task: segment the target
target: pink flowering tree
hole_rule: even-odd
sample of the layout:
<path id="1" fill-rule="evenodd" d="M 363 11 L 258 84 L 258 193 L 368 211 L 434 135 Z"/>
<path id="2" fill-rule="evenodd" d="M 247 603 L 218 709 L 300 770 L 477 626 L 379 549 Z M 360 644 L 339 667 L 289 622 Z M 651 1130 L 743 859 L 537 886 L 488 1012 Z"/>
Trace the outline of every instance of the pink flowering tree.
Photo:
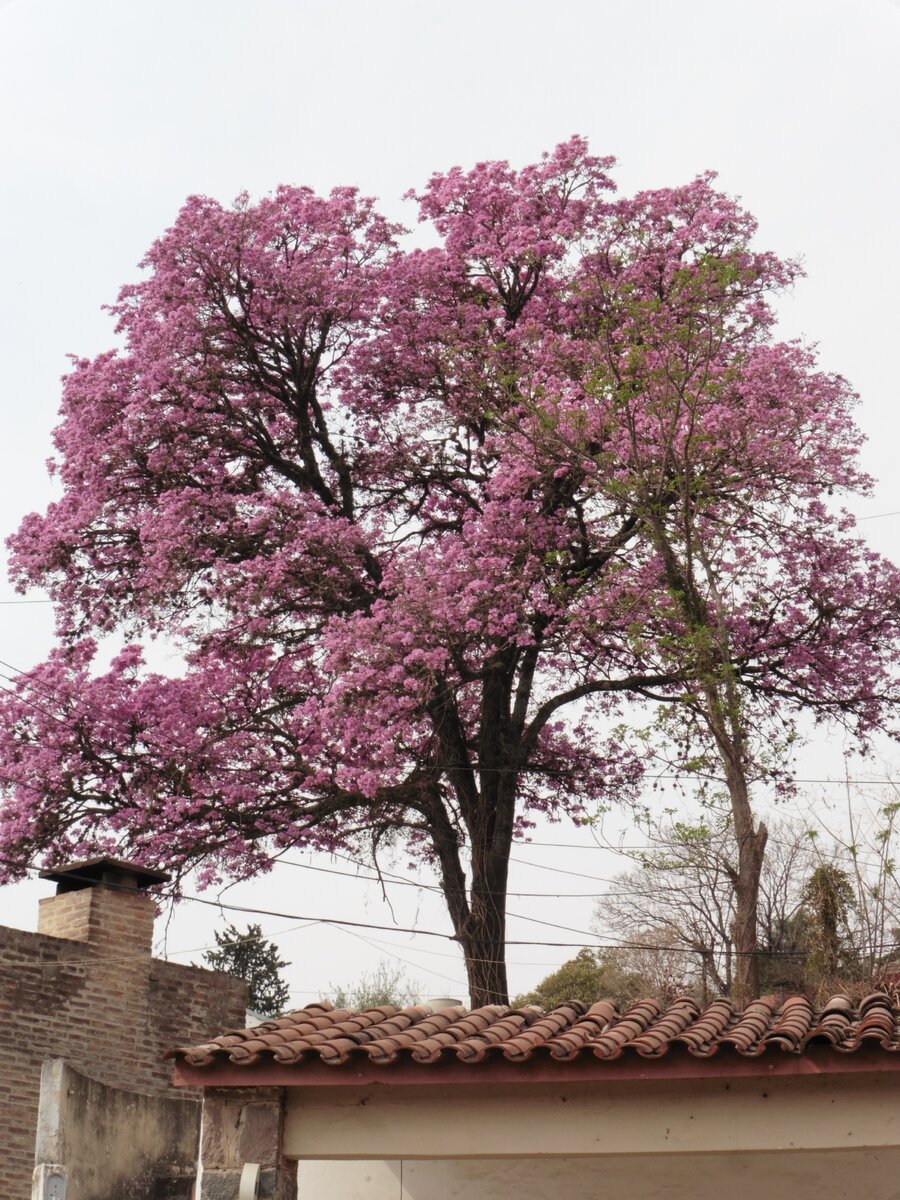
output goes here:
<path id="1" fill-rule="evenodd" d="M 431 249 L 404 249 L 402 233 L 354 191 L 283 188 L 257 204 L 191 199 L 147 256 L 143 281 L 123 289 L 116 307 L 120 349 L 75 365 L 65 384 L 56 466 L 63 495 L 45 514 L 28 516 L 11 542 L 17 583 L 47 587 L 58 608 L 59 648 L 2 700 L 0 848 L 7 878 L 34 862 L 111 849 L 180 871 L 198 865 L 207 878 L 252 875 L 289 847 L 370 849 L 395 843 L 435 865 L 465 959 L 473 1004 L 506 1000 L 505 899 L 511 841 L 538 815 L 584 817 L 599 804 L 636 795 L 641 758 L 602 731 L 648 702 L 672 716 L 685 743 L 722 764 L 754 866 L 766 836 L 753 822 L 749 788 L 776 770 L 760 749 L 801 710 L 841 719 L 863 738 L 893 701 L 898 579 L 822 501 L 827 493 L 866 486 L 856 467 L 851 394 L 842 380 L 818 372 L 809 351 L 774 343 L 767 297 L 790 280 L 793 268 L 751 248 L 752 220 L 707 180 L 617 201 L 603 160 L 577 138 L 520 172 L 496 162 L 434 176 L 416 200 L 433 233 Z M 181 649 L 180 668 L 165 676 L 145 669 L 142 644 L 158 636 Z M 106 671 L 96 667 L 96 641 L 117 632 L 127 645 Z"/>
<path id="2" fill-rule="evenodd" d="M 640 688 L 643 697 L 658 702 L 657 720 L 642 735 L 646 751 L 681 773 L 699 777 L 708 800 L 721 790 L 730 810 L 736 854 L 728 869 L 733 895 L 734 997 L 740 1005 L 759 994 L 758 895 L 768 830 L 754 818 L 750 792 L 764 784 L 782 796 L 792 790 L 790 762 L 801 713 L 841 726 L 862 748 L 895 710 L 900 580 L 897 570 L 853 536 L 853 519 L 824 503 L 829 495 L 869 488 L 856 462 L 860 439 L 851 416 L 857 399 L 841 378 L 821 372 L 808 348 L 774 342 L 768 293 L 792 279 L 794 267 L 748 249 L 756 226 L 748 216 L 713 191 L 706 177 L 685 188 L 641 195 L 620 205 L 631 237 L 639 236 L 641 253 L 583 273 L 580 293 L 597 323 L 590 353 L 590 394 L 603 414 L 605 444 L 590 454 L 605 467 L 597 488 L 639 520 L 643 543 L 631 562 L 642 561 L 639 613 L 629 632 L 630 665 L 678 683 Z"/>

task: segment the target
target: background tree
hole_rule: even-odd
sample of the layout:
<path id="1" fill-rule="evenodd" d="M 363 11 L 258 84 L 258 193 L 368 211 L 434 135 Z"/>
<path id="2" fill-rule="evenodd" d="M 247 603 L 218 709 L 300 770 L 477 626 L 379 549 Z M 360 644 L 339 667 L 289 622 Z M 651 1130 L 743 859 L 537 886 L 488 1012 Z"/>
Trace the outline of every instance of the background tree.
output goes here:
<path id="1" fill-rule="evenodd" d="M 395 967 L 385 960 L 381 960 L 372 973 L 363 973 L 355 983 L 337 986 L 330 984 L 328 998 L 338 1008 L 361 1010 L 387 1005 L 394 1005 L 401 1008 L 419 1002 L 421 988 L 417 982 L 408 980 L 404 967 Z"/>
<path id="2" fill-rule="evenodd" d="M 846 872 L 832 863 L 824 863 L 816 867 L 804 884 L 802 896 L 808 943 L 808 966 L 821 996 L 831 994 L 841 978 L 856 974 L 858 970 L 850 933 L 850 915 L 853 905 L 853 890 L 850 877 Z"/>
<path id="3" fill-rule="evenodd" d="M 889 768 L 885 768 L 885 781 L 889 786 L 885 800 L 885 786 L 846 785 L 843 805 L 827 807 L 820 802 L 816 807 L 822 841 L 834 846 L 834 862 L 843 868 L 852 894 L 848 901 L 843 887 L 842 921 L 847 922 L 860 977 L 876 984 L 888 965 L 896 962 L 900 948 L 900 881 L 897 876 L 897 824 L 900 811 L 897 785 L 891 782 Z M 820 849 L 819 862 L 827 866 L 832 858 L 825 849 Z"/>
<path id="4" fill-rule="evenodd" d="M 277 1015 L 285 1009 L 290 995 L 289 989 L 280 972 L 291 964 L 281 959 L 275 943 L 264 939 L 260 924 L 249 924 L 245 931 L 229 923 L 222 932 L 213 931 L 218 949 L 205 952 L 204 959 L 211 968 L 246 980 L 248 984 L 248 1008 L 265 1017 Z"/>
<path id="5" fill-rule="evenodd" d="M 862 743 L 897 699 L 892 667 L 876 648 L 882 635 L 895 645 L 899 598 L 896 575 L 851 536 L 852 519 L 832 514 L 826 497 L 868 486 L 854 460 L 859 438 L 848 422 L 854 399 L 843 380 L 818 372 L 808 349 L 770 341 L 774 318 L 764 295 L 793 276 L 792 266 L 747 253 L 754 223 L 742 212 L 719 213 L 715 237 L 699 241 L 682 235 L 677 254 L 668 241 L 674 207 L 688 223 L 707 221 L 709 195 L 701 182 L 660 202 L 659 195 L 638 196 L 627 209 L 644 233 L 641 281 L 655 263 L 655 287 L 631 286 L 629 276 L 592 279 L 598 333 L 592 344 L 593 387 L 612 400 L 604 415 L 618 433 L 616 464 L 628 463 L 616 479 L 650 546 L 648 592 L 631 643 L 650 673 L 680 682 L 678 686 L 647 685 L 642 692 L 662 705 L 651 745 L 676 771 L 722 779 L 727 791 L 736 847 L 732 938 L 736 949 L 733 990 L 740 1003 L 758 994 L 757 912 L 767 830 L 754 816 L 750 790 L 762 782 L 787 787 L 789 757 L 801 711 L 838 721 Z M 874 678 L 859 675 L 874 652 L 879 661 Z M 868 607 L 876 592 L 884 597 L 885 609 Z M 607 472 L 600 471 L 597 486 L 608 492 Z M 593 453 L 606 466 L 605 446 Z"/>
<path id="6" fill-rule="evenodd" d="M 611 933 L 625 941 L 648 943 L 645 955 L 652 958 L 650 930 L 668 946 L 683 948 L 678 975 L 702 994 L 735 995 L 737 949 L 734 937 L 735 883 L 738 872 L 738 852 L 730 813 L 708 809 L 703 820 L 692 823 L 649 818 L 640 826 L 648 844 L 644 850 L 630 852 L 638 868 L 618 877 L 608 896 L 597 901 L 594 926 L 605 937 Z M 803 883 L 820 863 L 819 851 L 806 826 L 796 821 L 781 820 L 775 824 L 760 876 L 756 951 L 759 977 L 767 990 L 802 990 L 806 982 L 805 965 L 809 947 L 803 915 Z"/>
<path id="7" fill-rule="evenodd" d="M 698 981 L 697 956 L 685 951 L 677 937 L 672 936 L 678 932 L 673 925 L 663 924 L 637 930 L 633 939 L 611 950 L 620 968 L 639 979 L 643 985 L 643 995 L 655 997 L 667 1002 L 680 995 L 691 994 L 702 998 L 702 986 Z"/>
<path id="8" fill-rule="evenodd" d="M 739 847 L 740 898 L 735 919 L 745 953 L 764 841 L 749 811 L 749 787 L 767 775 L 759 748 L 794 707 L 870 729 L 892 695 L 898 588 L 894 570 L 853 539 L 849 519 L 830 517 L 823 496 L 866 484 L 855 464 L 854 398 L 843 380 L 818 371 L 810 351 L 775 342 L 769 299 L 796 271 L 751 245 L 754 222 L 708 178 L 615 200 L 605 160 L 576 138 L 521 172 L 499 162 L 435 175 L 416 199 L 436 242 L 428 250 L 400 248 L 400 232 L 351 188 L 321 198 L 296 187 L 229 209 L 195 196 L 147 255 L 143 281 L 124 288 L 115 307 L 121 348 L 75 365 L 66 382 L 57 441 L 61 500 L 24 521 L 12 544 L 17 585 L 46 587 L 57 605 L 59 648 L 1 701 L 0 761 L 7 790 L 0 825 L 6 878 L 25 871 L 38 853 L 62 858 L 111 849 L 209 878 L 262 871 L 285 846 L 361 850 L 400 841 L 436 866 L 475 1004 L 506 999 L 505 908 L 510 843 L 535 814 L 582 816 L 601 801 L 633 795 L 641 762 L 602 730 L 624 698 L 665 704 L 686 715 L 684 738 L 725 764 Z M 184 673 L 170 678 L 146 670 L 140 639 L 170 637 L 183 653 Z M 94 639 L 116 631 L 130 644 L 101 672 Z"/>
<path id="9" fill-rule="evenodd" d="M 531 991 L 516 997 L 512 1002 L 514 1006 L 535 1005 L 547 1010 L 574 999 L 589 1005 L 600 999 L 609 998 L 626 1005 L 639 998 L 655 994 L 652 982 L 637 972 L 630 969 L 619 959 L 618 952 L 583 948 L 575 957 L 547 976 Z"/>
<path id="10" fill-rule="evenodd" d="M 895 803 L 872 800 L 855 790 L 849 794 L 848 822 L 844 833 L 821 804 L 810 809 L 808 823 L 784 817 L 773 824 L 760 878 L 756 956 L 762 992 L 806 992 L 819 998 L 845 988 L 880 986 L 885 971 L 897 956 L 897 924 L 900 893 L 894 870 Z M 646 813 L 641 826 L 648 845 L 629 854 L 638 867 L 618 877 L 608 896 L 598 900 L 594 920 L 598 934 L 649 943 L 651 931 L 664 945 L 684 948 L 681 976 L 705 993 L 734 994 L 736 948 L 733 940 L 737 851 L 729 814 L 708 807 L 699 821 L 660 820 Z"/>

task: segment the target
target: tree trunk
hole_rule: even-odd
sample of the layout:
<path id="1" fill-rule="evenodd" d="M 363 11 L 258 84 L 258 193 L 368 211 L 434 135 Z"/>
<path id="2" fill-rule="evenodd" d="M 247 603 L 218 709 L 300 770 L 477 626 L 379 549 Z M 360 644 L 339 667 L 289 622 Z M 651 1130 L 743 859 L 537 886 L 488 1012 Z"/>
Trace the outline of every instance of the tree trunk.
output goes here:
<path id="1" fill-rule="evenodd" d="M 724 768 L 738 850 L 738 869 L 731 874 L 736 908 L 731 933 L 734 953 L 733 998 L 739 1009 L 759 996 L 758 927 L 758 900 L 761 872 L 768 832 L 763 822 L 755 828 L 747 778 L 748 755 L 744 719 L 731 661 L 725 614 L 726 608 L 719 595 L 715 572 L 698 548 L 713 604 L 711 608 L 701 593 L 690 569 L 680 565 L 659 516 L 653 521 L 656 543 L 664 563 L 670 593 L 678 600 L 694 640 L 696 658 L 690 665 L 700 684 L 695 710 L 704 718 L 715 742 Z"/>
<path id="2" fill-rule="evenodd" d="M 505 921 L 502 913 L 488 918 L 478 930 L 461 936 L 460 940 L 465 954 L 471 1007 L 479 1007 L 490 1004 L 508 1004 L 509 1000 L 505 954 Z"/>
<path id="3" fill-rule="evenodd" d="M 490 1004 L 507 1004 L 509 1000 L 506 961 L 506 911 L 511 827 L 500 834 L 496 810 L 488 823 L 491 836 L 479 836 L 481 830 L 473 831 L 469 915 L 463 928 L 457 931 L 465 954 L 472 1007 Z M 502 795 L 494 799 L 502 813 Z"/>
<path id="4" fill-rule="evenodd" d="M 743 1009 L 747 1003 L 759 997 L 758 910 L 760 879 L 768 833 L 765 823 L 755 825 L 749 792 L 739 702 L 727 674 L 722 687 L 724 699 L 715 683 L 706 686 L 707 720 L 718 747 L 725 773 L 738 852 L 737 870 L 732 876 L 735 904 L 732 934 L 734 961 L 732 996 L 738 1009 Z"/>
<path id="5" fill-rule="evenodd" d="M 506 918 L 506 888 L 509 856 L 473 854 L 469 896 L 459 883 L 448 887 L 449 873 L 444 869 L 443 886 L 456 937 L 464 953 L 471 1005 L 475 1007 L 491 1004 L 507 1004 L 509 999 L 505 954 Z M 463 878 L 461 870 L 456 876 L 458 882 Z"/>
<path id="6" fill-rule="evenodd" d="M 468 884 L 461 861 L 456 833 L 442 809 L 435 809 L 432 824 L 432 841 L 441 869 L 441 884 L 456 937 L 464 953 L 471 1005 L 508 1004 L 508 988 L 505 952 L 507 891 L 511 828 L 503 830 L 500 846 L 486 847 L 487 837 L 479 830 L 471 832 L 471 872 Z"/>
<path id="7" fill-rule="evenodd" d="M 768 832 L 764 823 L 755 828 L 745 781 L 742 772 L 740 779 L 733 782 L 729 776 L 729 789 L 738 848 L 738 867 L 734 883 L 735 911 L 732 929 L 732 938 L 735 954 L 733 998 L 737 1007 L 742 1010 L 747 1003 L 759 997 L 758 908 L 760 877 Z"/>

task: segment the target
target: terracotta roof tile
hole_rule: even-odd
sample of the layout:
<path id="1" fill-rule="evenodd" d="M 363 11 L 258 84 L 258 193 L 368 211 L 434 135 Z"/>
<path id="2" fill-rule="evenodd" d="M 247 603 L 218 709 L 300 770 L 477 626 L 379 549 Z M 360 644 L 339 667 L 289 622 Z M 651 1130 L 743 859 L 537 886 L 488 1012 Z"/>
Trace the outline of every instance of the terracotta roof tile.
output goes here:
<path id="1" fill-rule="evenodd" d="M 894 1053 L 900 1051 L 900 1011 L 886 993 L 873 993 L 856 1005 L 846 996 L 834 996 L 817 1012 L 805 997 L 763 997 L 738 1013 L 728 999 L 717 999 L 702 1007 L 691 997 L 676 998 L 665 1007 L 653 999 L 638 1001 L 621 1013 L 612 1000 L 601 1000 L 589 1007 L 575 1000 L 546 1012 L 531 1006 L 515 1009 L 497 1004 L 471 1010 L 455 1007 L 434 1011 L 423 1004 L 402 1009 L 388 1005 L 359 1012 L 333 1008 L 324 1001 L 246 1030 L 231 1030 L 205 1044 L 172 1050 L 169 1056 L 199 1068 L 222 1062 L 246 1067 L 268 1061 L 301 1067 L 304 1061 L 317 1060 L 336 1067 L 348 1062 L 365 1060 L 385 1066 L 402 1058 L 425 1065 L 449 1057 L 471 1064 L 498 1057 L 521 1064 L 538 1054 L 566 1062 L 587 1056 L 610 1061 L 629 1055 L 639 1058 L 660 1058 L 676 1045 L 701 1059 L 730 1046 L 742 1057 L 755 1057 L 765 1053 L 803 1054 L 810 1046 L 821 1045 L 849 1054 L 868 1044 Z"/>

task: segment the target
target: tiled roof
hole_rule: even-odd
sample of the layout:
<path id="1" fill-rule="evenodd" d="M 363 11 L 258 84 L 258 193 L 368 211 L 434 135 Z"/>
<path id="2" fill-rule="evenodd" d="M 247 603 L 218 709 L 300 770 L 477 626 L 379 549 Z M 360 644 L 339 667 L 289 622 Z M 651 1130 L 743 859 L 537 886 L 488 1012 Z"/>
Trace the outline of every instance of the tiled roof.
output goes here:
<path id="1" fill-rule="evenodd" d="M 205 1044 L 173 1050 L 169 1056 L 195 1068 L 225 1063 L 240 1067 L 271 1063 L 302 1068 L 304 1062 L 319 1062 L 333 1066 L 367 1061 L 381 1066 L 403 1061 L 428 1065 L 449 1058 L 472 1064 L 499 1057 L 510 1063 L 524 1063 L 536 1055 L 563 1062 L 587 1058 L 605 1061 L 635 1057 L 643 1059 L 663 1057 L 671 1047 L 680 1046 L 697 1058 L 710 1058 L 725 1046 L 748 1058 L 772 1050 L 801 1056 L 810 1046 L 824 1044 L 841 1053 L 852 1053 L 867 1044 L 888 1052 L 900 1052 L 900 1010 L 886 993 L 873 993 L 857 1005 L 841 994 L 816 1011 L 805 997 L 762 998 L 739 1013 L 726 998 L 700 1006 L 692 998 L 679 998 L 666 1005 L 652 999 L 638 1001 L 621 1014 L 614 1003 L 603 999 L 589 1007 L 575 1000 L 545 1012 L 537 1007 L 511 1008 L 497 1004 L 476 1009 L 384 1006 L 356 1012 L 319 1002 L 249 1029 L 228 1032 Z"/>

